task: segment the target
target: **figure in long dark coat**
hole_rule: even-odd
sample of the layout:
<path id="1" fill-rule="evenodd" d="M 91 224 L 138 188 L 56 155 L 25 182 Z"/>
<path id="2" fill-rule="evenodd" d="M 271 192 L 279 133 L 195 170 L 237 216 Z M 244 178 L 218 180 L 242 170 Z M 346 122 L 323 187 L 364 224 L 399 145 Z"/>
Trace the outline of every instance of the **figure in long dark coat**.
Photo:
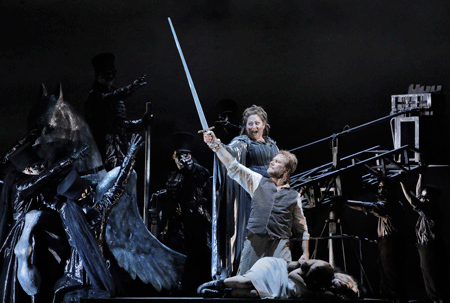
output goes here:
<path id="1" fill-rule="evenodd" d="M 175 144 L 173 156 L 177 168 L 170 171 L 166 184 L 167 193 L 162 206 L 162 234 L 160 238 L 165 245 L 187 256 L 185 271 L 183 275 L 181 294 L 186 295 L 196 295 L 196 290 L 199 285 L 210 280 L 211 258 L 211 203 L 212 196 L 209 170 L 194 162 L 191 155 L 191 142 L 194 136 L 190 133 L 180 132 L 173 135 L 173 139 Z"/>
<path id="2" fill-rule="evenodd" d="M 56 221 L 54 226 L 49 224 L 47 227 L 57 229 L 58 224 L 56 214 L 48 205 L 53 196 L 51 187 L 56 194 L 56 186 L 55 181 L 72 166 L 72 163 L 84 155 L 82 150 L 65 159 L 61 160 L 53 167 L 46 169 L 42 166 L 43 160 L 38 157 L 30 143 L 19 147 L 10 160 L 16 168 L 8 176 L 8 181 L 2 192 L 2 197 L 11 209 L 12 215 L 9 232 L 1 247 L 0 252 L 3 257 L 2 262 L 2 271 L 0 279 L 0 297 L 3 302 L 22 302 L 30 296 L 34 296 L 33 302 L 45 302 L 52 297 L 52 285 L 45 284 L 54 277 L 52 270 L 48 270 L 46 279 L 42 279 L 43 285 L 41 285 L 42 291 L 38 293 L 38 289 L 25 289 L 25 294 L 18 280 L 18 276 L 22 269 L 16 255 L 23 252 L 16 250 L 16 246 L 23 231 L 26 223 L 26 215 L 34 210 L 45 211 L 47 216 Z M 60 233 L 51 230 L 60 246 L 65 239 L 61 237 L 62 229 Z M 64 258 L 58 253 L 59 247 L 49 247 L 57 258 Z M 32 256 L 37 259 L 34 262 L 36 266 L 42 266 L 37 256 Z M 42 241 L 35 241 L 35 247 L 45 245 Z M 41 252 L 37 249 L 37 255 Z M 2 224 L 9 224 L 3 221 Z M 44 237 L 43 241 L 48 242 Z"/>
<path id="3" fill-rule="evenodd" d="M 95 56 L 92 60 L 92 65 L 94 66 L 96 78 L 85 105 L 85 117 L 91 129 L 103 160 L 104 167 L 108 171 L 117 166 L 120 166 L 125 156 L 128 139 L 128 134 L 143 130 L 145 125 L 150 122 L 150 117 L 146 116 L 143 119 L 131 120 L 127 118 L 126 107 L 123 100 L 129 97 L 138 89 L 147 84 L 144 76 L 136 80 L 130 85 L 120 88 L 113 87 L 117 70 L 114 65 L 115 57 L 112 53 L 102 53 Z"/>

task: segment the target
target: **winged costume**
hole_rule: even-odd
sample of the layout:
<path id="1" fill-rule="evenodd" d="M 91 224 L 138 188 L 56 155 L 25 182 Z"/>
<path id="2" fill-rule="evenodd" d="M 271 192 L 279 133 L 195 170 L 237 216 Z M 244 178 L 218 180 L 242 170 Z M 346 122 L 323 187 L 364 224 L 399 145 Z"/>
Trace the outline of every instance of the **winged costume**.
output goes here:
<path id="1" fill-rule="evenodd" d="M 58 98 L 54 95 L 47 96 L 46 90 L 43 85 L 43 93 L 29 117 L 29 133 L 11 149 L 15 150 L 27 142 L 31 142 L 35 150 L 44 161 L 47 168 L 56 165 L 64 155 L 69 155 L 87 146 L 90 154 L 81 161 L 75 161 L 71 167 L 75 170 L 96 189 L 98 205 L 103 205 L 102 213 L 106 214 L 102 232 L 105 245 L 119 265 L 125 269 L 133 279 L 139 277 L 144 283 L 151 284 L 156 291 L 172 288 L 178 285 L 179 276 L 183 270 L 185 256 L 171 250 L 160 243 L 147 229 L 143 223 L 138 211 L 136 193 L 136 174 L 132 172 L 131 158 L 124 170 L 120 167 L 107 173 L 102 166 L 102 160 L 89 127 L 82 117 L 62 97 L 61 88 Z M 85 223 L 76 225 L 70 222 L 85 222 L 85 214 L 76 203 L 66 203 L 63 209 L 58 207 L 56 194 L 47 198 L 42 204 L 60 211 L 64 228 L 70 239 L 72 251 L 78 254 L 78 263 L 74 263 L 90 269 L 99 269 L 94 265 L 99 263 L 99 259 L 90 254 L 89 248 L 94 250 L 91 239 L 85 243 L 92 243 L 88 248 L 82 251 L 80 247 L 74 244 L 78 240 L 69 237 L 84 233 L 83 241 L 89 238 L 90 231 Z M 12 187 L 5 184 L 2 194 L 1 221 L 0 228 L 4 236 L 11 231 L 11 221 L 23 215 L 21 211 L 13 216 L 13 205 L 7 197 L 11 197 Z M 95 271 L 88 280 L 101 285 L 109 291 L 114 287 L 109 281 L 108 274 L 103 271 L 106 267 Z M 22 291 L 17 283 L 12 284 L 7 279 L 2 287 Z M 5 295 L 2 302 L 18 302 L 13 296 Z M 127 186 L 113 183 L 122 180 L 125 175 L 129 178 Z M 86 292 L 95 298 L 99 293 Z M 11 253 L 14 248 L 12 243 L 8 248 Z M 108 191 L 112 188 L 119 189 L 120 194 L 116 191 Z M 37 189 L 37 196 L 43 197 Z M 12 271 L 8 278 L 15 275 Z M 30 302 L 35 300 L 29 295 Z M 9 152 L 4 160 L 8 160 Z M 95 273 L 101 273 L 96 278 Z M 47 273 L 42 271 L 43 276 Z M 6 261 L 2 259 L 2 264 Z M 91 260 L 93 264 L 88 264 Z"/>

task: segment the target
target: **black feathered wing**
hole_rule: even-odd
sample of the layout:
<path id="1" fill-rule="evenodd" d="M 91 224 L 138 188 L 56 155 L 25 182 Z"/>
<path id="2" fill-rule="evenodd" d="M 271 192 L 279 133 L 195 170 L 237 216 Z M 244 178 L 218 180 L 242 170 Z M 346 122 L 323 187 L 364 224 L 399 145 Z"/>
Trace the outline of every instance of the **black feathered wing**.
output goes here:
<path id="1" fill-rule="evenodd" d="M 108 218 L 106 230 L 106 243 L 120 266 L 126 270 L 134 280 L 138 276 L 144 283 L 152 285 L 158 292 L 164 289 L 170 289 L 178 285 L 184 270 L 186 256 L 172 250 L 161 243 L 146 227 L 138 210 L 137 204 L 136 183 L 136 173 L 133 172 L 128 183 L 126 191 L 117 204 L 112 210 Z M 97 199 L 101 199 L 101 197 L 106 190 L 113 185 L 120 168 L 116 167 L 107 174 L 98 185 L 96 191 Z"/>

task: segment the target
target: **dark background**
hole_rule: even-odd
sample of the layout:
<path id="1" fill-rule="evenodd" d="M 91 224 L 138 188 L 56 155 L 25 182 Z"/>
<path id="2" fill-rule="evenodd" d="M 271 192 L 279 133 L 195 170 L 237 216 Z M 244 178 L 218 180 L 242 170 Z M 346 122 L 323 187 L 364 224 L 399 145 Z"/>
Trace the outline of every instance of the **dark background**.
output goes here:
<path id="1" fill-rule="evenodd" d="M 448 96 L 450 29 L 450 5 L 445 1 L 241 1 L 165 1 L 35 0 L 4 0 L 1 5 L 0 86 L 2 107 L 0 113 L 0 151 L 2 155 L 26 132 L 26 118 L 33 103 L 37 99 L 39 85 L 43 83 L 51 90 L 62 82 L 64 98 L 81 113 L 95 75 L 89 62 L 96 53 L 113 52 L 116 56 L 117 86 L 124 86 L 146 73 L 148 84 L 127 100 L 128 116 L 133 119 L 143 117 L 146 102 L 152 102 L 154 121 L 152 128 L 151 163 L 151 193 L 163 188 L 172 153 L 171 134 L 176 131 L 198 132 L 201 126 L 167 19 L 171 18 L 175 28 L 208 122 L 212 125 L 217 117 L 216 103 L 222 99 L 229 98 L 235 100 L 242 110 L 253 104 L 262 105 L 268 113 L 272 129 L 270 134 L 280 148 L 291 149 L 342 131 L 346 125 L 353 127 L 389 115 L 391 95 L 407 93 L 410 84 L 443 85 L 443 94 Z M 389 149 L 393 147 L 388 121 L 382 123 L 347 136 L 342 142 L 342 154 L 380 144 Z M 331 151 L 328 142 L 300 151 L 298 172 L 331 161 Z M 425 298 L 415 250 L 412 245 L 405 276 L 410 298 Z M 448 214 L 448 168 L 433 168 L 428 177 L 443 188 L 442 208 Z M 200 135 L 195 136 L 193 154 L 202 165 L 211 170 L 213 155 L 203 144 Z M 376 223 L 355 212 L 352 217 L 357 223 L 360 217 L 365 224 L 353 227 L 350 233 L 364 235 L 368 229 L 373 230 Z M 432 143 L 440 146 L 448 141 L 448 122 L 442 128 L 431 130 L 442 135 Z M 144 163 L 142 150 L 135 170 L 142 176 Z M 415 241 L 413 230 L 416 217 L 411 213 L 411 242 Z M 437 119 L 446 122 L 448 106 Z M 416 181 L 413 176 L 409 181 L 413 187 Z"/>

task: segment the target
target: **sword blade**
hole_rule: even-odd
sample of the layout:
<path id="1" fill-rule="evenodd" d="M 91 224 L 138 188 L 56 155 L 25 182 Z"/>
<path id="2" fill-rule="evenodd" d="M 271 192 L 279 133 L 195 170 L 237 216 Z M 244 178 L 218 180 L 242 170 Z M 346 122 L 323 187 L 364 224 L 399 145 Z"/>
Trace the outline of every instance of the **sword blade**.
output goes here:
<path id="1" fill-rule="evenodd" d="M 171 28 L 174 39 L 183 65 L 189 85 L 195 104 L 200 120 L 203 130 L 205 130 L 209 128 L 202 108 L 193 82 L 187 65 L 180 45 L 174 28 L 173 26 L 170 18 L 168 18 L 169 23 Z"/>

